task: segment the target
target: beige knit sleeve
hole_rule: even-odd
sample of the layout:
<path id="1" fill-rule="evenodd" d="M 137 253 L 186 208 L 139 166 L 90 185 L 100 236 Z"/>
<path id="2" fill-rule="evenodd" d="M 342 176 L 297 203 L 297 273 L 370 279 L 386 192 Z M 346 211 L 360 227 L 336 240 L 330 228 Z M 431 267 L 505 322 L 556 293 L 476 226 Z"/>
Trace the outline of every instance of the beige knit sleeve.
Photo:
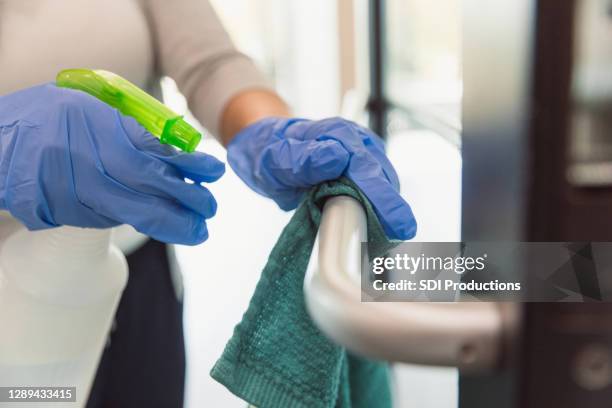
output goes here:
<path id="1" fill-rule="evenodd" d="M 243 90 L 252 89 L 271 89 L 271 85 L 248 57 L 241 53 L 236 49 L 208 0 L 141 0 L 151 29 L 157 72 L 175 79 L 182 93 L 186 96 L 190 109 L 201 123 L 216 136 L 219 134 L 220 118 L 224 108 L 232 97 Z"/>

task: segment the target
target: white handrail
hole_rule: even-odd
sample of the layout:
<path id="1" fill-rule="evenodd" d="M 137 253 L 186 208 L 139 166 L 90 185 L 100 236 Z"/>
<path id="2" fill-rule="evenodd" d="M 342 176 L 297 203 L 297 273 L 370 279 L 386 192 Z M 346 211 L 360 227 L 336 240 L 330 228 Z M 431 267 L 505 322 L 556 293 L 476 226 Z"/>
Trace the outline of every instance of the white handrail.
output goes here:
<path id="1" fill-rule="evenodd" d="M 364 211 L 360 203 L 350 197 L 340 196 L 329 199 L 325 205 L 317 238 L 314 246 L 304 284 L 305 298 L 308 311 L 319 329 L 335 342 L 358 354 L 377 359 L 429 365 L 454 366 L 466 371 L 475 371 L 494 367 L 499 362 L 504 346 L 504 335 L 512 325 L 512 305 L 480 302 L 450 303 L 396 302 L 361 302 L 360 274 L 361 242 L 367 241 L 367 225 Z"/>

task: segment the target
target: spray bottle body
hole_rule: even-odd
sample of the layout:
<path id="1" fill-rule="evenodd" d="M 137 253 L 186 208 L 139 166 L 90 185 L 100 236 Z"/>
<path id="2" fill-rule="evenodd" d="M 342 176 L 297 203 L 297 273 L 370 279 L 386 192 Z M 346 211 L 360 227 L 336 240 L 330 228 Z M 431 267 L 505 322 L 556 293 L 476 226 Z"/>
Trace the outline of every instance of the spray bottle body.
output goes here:
<path id="1" fill-rule="evenodd" d="M 66 227 L 34 232 L 22 230 L 8 237 L 0 250 L 0 361 L 0 385 L 15 387 L 76 387 L 76 402 L 66 406 L 84 406 L 123 290 L 127 281 L 127 264 L 122 253 L 110 243 L 111 230 L 98 230 Z M 59 406 L 56 402 L 49 406 Z M 24 406 L 17 402 L 15 406 Z"/>

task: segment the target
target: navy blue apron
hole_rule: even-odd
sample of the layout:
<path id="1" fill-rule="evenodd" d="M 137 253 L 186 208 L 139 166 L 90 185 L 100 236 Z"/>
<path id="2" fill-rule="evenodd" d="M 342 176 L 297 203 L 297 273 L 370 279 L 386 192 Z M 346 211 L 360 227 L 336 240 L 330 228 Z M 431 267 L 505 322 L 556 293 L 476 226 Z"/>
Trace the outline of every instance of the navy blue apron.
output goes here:
<path id="1" fill-rule="evenodd" d="M 171 276 L 168 256 L 165 244 L 150 240 L 127 258 L 129 266 L 129 279 L 118 308 L 115 324 L 107 346 L 104 351 L 86 408 L 135 408 L 139 407 L 156 408 L 179 408 L 183 406 L 185 373 L 185 354 L 182 315 L 182 304 L 177 298 Z"/>

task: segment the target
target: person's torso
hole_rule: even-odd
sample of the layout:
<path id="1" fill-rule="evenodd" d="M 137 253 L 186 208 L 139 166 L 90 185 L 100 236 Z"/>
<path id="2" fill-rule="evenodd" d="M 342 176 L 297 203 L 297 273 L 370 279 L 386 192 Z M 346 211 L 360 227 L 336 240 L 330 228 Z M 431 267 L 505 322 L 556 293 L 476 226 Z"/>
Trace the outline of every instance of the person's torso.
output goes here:
<path id="1" fill-rule="evenodd" d="M 140 86 L 148 86 L 152 72 L 152 46 L 146 19 L 137 0 L 0 0 L 0 95 L 38 84 L 54 80 L 56 73 L 62 69 L 79 67 L 105 69 L 118 73 Z"/>

